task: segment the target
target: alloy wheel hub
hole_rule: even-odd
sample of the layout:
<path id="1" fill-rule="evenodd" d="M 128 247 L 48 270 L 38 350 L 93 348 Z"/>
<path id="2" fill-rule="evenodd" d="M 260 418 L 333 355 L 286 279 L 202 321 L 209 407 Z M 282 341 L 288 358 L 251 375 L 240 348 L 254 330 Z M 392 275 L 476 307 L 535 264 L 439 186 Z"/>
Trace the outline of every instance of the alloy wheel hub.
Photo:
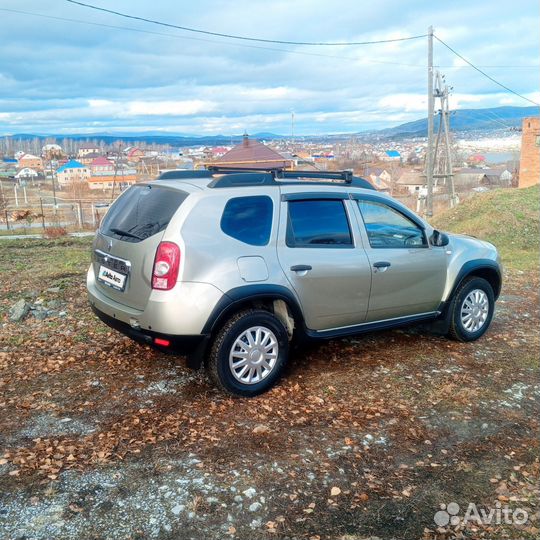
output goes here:
<path id="1" fill-rule="evenodd" d="M 235 379 L 243 384 L 255 384 L 268 377 L 275 367 L 278 357 L 279 351 L 279 347 L 277 339 L 274 333 L 268 328 L 261 326 L 254 326 L 241 333 L 232 345 L 229 356 L 229 365 L 231 372 Z"/>
<path id="2" fill-rule="evenodd" d="M 467 295 L 462 304 L 460 312 L 461 323 L 466 331 L 471 332 L 476 332 L 483 327 L 487 319 L 489 312 L 489 300 L 485 292 L 481 289 L 474 289 Z"/>

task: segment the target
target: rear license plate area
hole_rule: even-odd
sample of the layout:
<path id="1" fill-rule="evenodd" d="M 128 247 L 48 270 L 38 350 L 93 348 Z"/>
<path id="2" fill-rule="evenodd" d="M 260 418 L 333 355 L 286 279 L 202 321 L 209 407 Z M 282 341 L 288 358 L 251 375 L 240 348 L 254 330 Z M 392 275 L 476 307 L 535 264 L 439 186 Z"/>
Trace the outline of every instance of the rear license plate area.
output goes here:
<path id="1" fill-rule="evenodd" d="M 127 277 L 127 275 L 117 272 L 101 264 L 99 268 L 98 279 L 99 281 L 115 289 L 120 291 L 124 291 Z"/>
<path id="2" fill-rule="evenodd" d="M 97 280 L 102 283 L 116 290 L 123 292 L 125 289 L 131 266 L 129 262 L 112 256 L 97 250 L 96 250 L 95 254 L 98 265 Z"/>

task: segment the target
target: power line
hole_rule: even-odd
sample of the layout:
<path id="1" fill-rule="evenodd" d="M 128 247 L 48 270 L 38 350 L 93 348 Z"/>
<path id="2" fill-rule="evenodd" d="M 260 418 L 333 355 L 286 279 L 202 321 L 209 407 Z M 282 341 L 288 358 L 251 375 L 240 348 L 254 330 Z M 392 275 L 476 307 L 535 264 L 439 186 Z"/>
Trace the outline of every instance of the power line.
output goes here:
<path id="1" fill-rule="evenodd" d="M 98 11 L 103 12 L 130 19 L 167 27 L 195 33 L 240 40 L 254 42 L 279 44 L 290 45 L 315 46 L 350 46 L 378 44 L 413 40 L 426 37 L 427 34 L 390 39 L 369 41 L 353 42 L 305 42 L 257 38 L 198 29 L 163 22 L 138 16 L 131 15 L 124 13 L 85 3 L 74 0 L 66 0 L 67 2 Z"/>
<path id="2" fill-rule="evenodd" d="M 497 85 L 509 92 L 537 106 L 540 106 L 540 104 L 528 98 L 496 80 L 484 71 L 475 65 L 464 57 L 449 45 L 442 40 L 438 36 L 434 35 L 435 39 L 436 39 L 443 45 L 458 57 L 461 59 L 474 69 L 483 75 Z"/>
<path id="3" fill-rule="evenodd" d="M 306 56 L 350 60 L 359 60 L 359 58 L 351 56 L 326 54 L 302 51 L 273 47 L 268 47 L 242 43 L 234 43 L 195 37 L 191 36 L 185 36 L 130 27 L 82 20 L 73 18 L 61 17 L 26 11 L 6 8 L 0 8 L 0 11 L 11 13 L 38 17 L 57 21 L 75 23 L 117 30 L 121 30 L 171 38 L 202 42 L 237 47 L 286 53 Z M 391 65 L 419 68 L 426 68 L 423 64 L 415 64 L 411 63 L 376 60 L 369 58 L 362 58 L 362 61 L 372 64 Z M 536 69 L 540 68 L 540 65 L 523 65 L 519 66 L 495 65 L 483 65 L 478 67 L 491 68 L 510 68 Z M 438 68 L 458 69 L 471 66 L 437 65 Z"/>
<path id="4" fill-rule="evenodd" d="M 476 67 L 487 68 L 522 69 L 539 69 L 540 65 L 481 65 Z M 468 66 L 444 65 L 437 65 L 436 67 L 440 68 L 451 69 L 460 69 L 464 67 L 472 67 Z"/>
<path id="5" fill-rule="evenodd" d="M 71 18 L 61 17 L 19 10 L 4 8 L 0 8 L 0 11 L 11 13 L 33 16 L 65 22 L 76 23 L 117 30 L 124 30 L 133 32 L 186 40 L 203 42 L 229 46 L 286 53 L 306 56 L 350 60 L 359 60 L 359 57 L 318 53 L 294 50 L 275 47 L 271 47 L 242 43 L 235 43 L 190 36 L 185 36 L 174 34 L 141 29 L 118 25 L 114 25 Z M 423 65 L 408 63 L 376 60 L 363 58 L 362 60 L 372 64 L 392 65 L 419 68 L 424 68 Z"/>
<path id="6" fill-rule="evenodd" d="M 488 125 L 495 123 L 499 124 L 507 129 L 512 129 L 513 126 L 489 116 L 486 114 L 481 113 L 477 110 L 475 114 L 484 117 L 480 121 Z M 464 111 L 460 109 L 453 110 L 456 118 L 463 116 L 467 117 L 473 120 L 478 120 L 478 117 Z"/>

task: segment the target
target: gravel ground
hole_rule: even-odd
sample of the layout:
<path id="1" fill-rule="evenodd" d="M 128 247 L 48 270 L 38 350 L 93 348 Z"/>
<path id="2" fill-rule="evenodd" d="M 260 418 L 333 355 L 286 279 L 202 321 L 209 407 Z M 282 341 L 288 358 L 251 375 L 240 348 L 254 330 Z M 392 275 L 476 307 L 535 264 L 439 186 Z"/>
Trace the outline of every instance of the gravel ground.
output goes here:
<path id="1" fill-rule="evenodd" d="M 30 272 L 0 282 L 0 409 L 0 539 L 52 540 L 280 538 L 361 540 L 374 537 L 407 539 L 488 538 L 538 538 L 538 322 L 538 276 L 531 272 L 513 272 L 508 275 L 492 328 L 484 338 L 472 344 L 456 343 L 414 328 L 330 342 L 295 354 L 280 385 L 268 393 L 253 400 L 231 399 L 217 392 L 202 373 L 189 371 L 182 360 L 144 348 L 104 327 L 87 309 L 82 282 L 83 263 L 44 275 L 38 285 Z M 460 506 L 461 517 L 470 502 L 486 509 L 504 506 L 528 511 L 526 524 L 436 525 L 434 514 L 453 501 Z M 30 316 L 21 322 L 8 321 L 7 311 L 22 295 L 30 301 L 56 302 L 56 309 L 43 321 Z M 10 266 L 33 256 L 33 269 L 48 268 L 47 257 L 56 256 L 53 250 L 21 250 L 12 255 Z"/>

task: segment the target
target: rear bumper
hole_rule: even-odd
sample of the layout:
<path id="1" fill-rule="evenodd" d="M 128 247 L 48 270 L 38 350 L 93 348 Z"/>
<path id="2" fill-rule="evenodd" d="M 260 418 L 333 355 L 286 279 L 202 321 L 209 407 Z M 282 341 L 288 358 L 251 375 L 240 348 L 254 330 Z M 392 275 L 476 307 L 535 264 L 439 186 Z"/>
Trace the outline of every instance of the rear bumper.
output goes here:
<path id="1" fill-rule="evenodd" d="M 120 303 L 122 301 L 111 296 L 98 285 L 92 264 L 87 272 L 87 291 L 90 304 L 99 311 L 112 318 L 122 322 L 132 328 L 155 332 L 159 334 L 185 336 L 208 334 L 204 328 L 215 306 L 223 296 L 222 292 L 211 284 L 195 282 L 186 282 L 178 283 L 171 291 L 152 290 L 144 301 L 144 308 L 140 309 Z"/>
<path id="2" fill-rule="evenodd" d="M 181 355 L 191 355 L 196 353 L 204 347 L 208 341 L 208 336 L 203 334 L 193 335 L 174 335 L 164 334 L 148 330 L 137 329 L 132 327 L 128 324 L 104 313 L 98 309 L 93 305 L 91 305 L 92 310 L 100 320 L 110 327 L 129 337 L 135 341 L 155 347 L 161 351 L 175 353 Z M 162 346 L 155 343 L 155 339 L 165 340 L 169 342 L 169 346 Z"/>

